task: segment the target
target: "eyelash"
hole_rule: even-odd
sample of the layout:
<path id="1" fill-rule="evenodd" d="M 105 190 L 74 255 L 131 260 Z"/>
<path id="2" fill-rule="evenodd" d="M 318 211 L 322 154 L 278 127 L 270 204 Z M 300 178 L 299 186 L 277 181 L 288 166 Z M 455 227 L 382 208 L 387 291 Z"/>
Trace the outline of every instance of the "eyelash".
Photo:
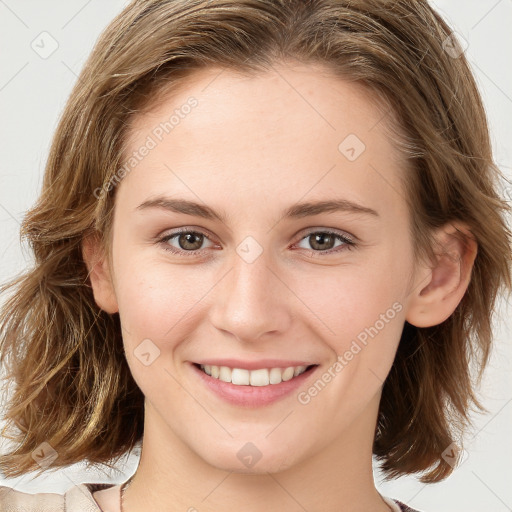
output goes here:
<path id="1" fill-rule="evenodd" d="M 306 239 L 313 234 L 326 234 L 332 236 L 336 239 L 341 241 L 344 245 L 339 246 L 335 248 L 324 251 L 316 250 L 307 250 L 311 255 L 323 257 L 325 255 L 330 255 L 347 250 L 351 250 L 355 248 L 356 244 L 353 239 L 349 238 L 348 236 L 332 230 L 314 230 L 309 232 L 299 240 L 299 243 Z M 211 241 L 207 234 L 201 231 L 183 228 L 175 231 L 156 241 L 161 244 L 165 250 L 178 255 L 183 255 L 186 257 L 191 257 L 200 255 L 205 249 L 188 251 L 169 246 L 168 241 L 182 234 L 198 234 L 203 236 L 211 242 Z"/>

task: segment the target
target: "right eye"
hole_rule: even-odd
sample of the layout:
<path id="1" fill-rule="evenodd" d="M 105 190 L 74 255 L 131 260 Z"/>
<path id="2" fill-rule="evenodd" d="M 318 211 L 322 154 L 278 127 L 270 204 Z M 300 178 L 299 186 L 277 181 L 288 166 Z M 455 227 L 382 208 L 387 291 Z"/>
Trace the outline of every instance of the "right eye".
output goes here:
<path id="1" fill-rule="evenodd" d="M 200 249 L 205 239 L 209 240 L 208 236 L 202 232 L 185 229 L 179 229 L 159 239 L 158 242 L 162 244 L 164 249 L 172 253 L 187 256 L 194 256 L 204 251 Z M 170 240 L 174 240 L 179 247 L 168 245 Z"/>

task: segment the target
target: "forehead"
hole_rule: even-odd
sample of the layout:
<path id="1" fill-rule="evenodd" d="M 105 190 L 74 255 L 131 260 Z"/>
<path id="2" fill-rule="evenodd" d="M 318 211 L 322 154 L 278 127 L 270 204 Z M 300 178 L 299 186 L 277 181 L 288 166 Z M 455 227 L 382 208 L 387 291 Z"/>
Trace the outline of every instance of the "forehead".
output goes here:
<path id="1" fill-rule="evenodd" d="M 215 126 L 219 130 L 221 121 L 228 118 L 233 121 L 246 120 L 237 127 L 242 129 L 256 119 L 268 128 L 274 123 L 276 130 L 283 126 L 277 122 L 282 120 L 284 111 L 289 121 L 309 119 L 309 131 L 320 126 L 323 132 L 327 127 L 333 132 L 346 130 L 349 126 L 360 132 L 361 136 L 379 123 L 383 129 L 390 118 L 390 109 L 362 84 L 354 81 L 349 82 L 337 76 L 325 66 L 318 64 L 283 64 L 275 64 L 265 72 L 243 72 L 231 69 L 214 67 L 197 70 L 176 84 L 162 87 L 146 104 L 141 114 L 132 117 L 128 133 L 130 141 L 136 140 L 138 130 L 148 132 L 155 121 L 168 120 L 171 114 L 184 106 L 191 97 L 198 100 L 200 108 L 194 110 L 197 115 L 191 116 L 187 123 L 180 123 L 172 129 L 174 133 L 186 131 L 191 132 L 198 128 Z M 302 125 L 304 134 L 307 127 Z"/>
<path id="2" fill-rule="evenodd" d="M 376 206 L 391 201 L 400 202 L 401 189 L 398 172 L 403 162 L 387 137 L 388 107 L 380 105 L 362 85 L 336 77 L 324 67 L 308 65 L 276 65 L 267 72 L 249 75 L 222 68 L 210 68 L 196 72 L 182 82 L 179 87 L 161 94 L 153 108 L 133 117 L 128 134 L 125 155 L 125 162 L 150 139 L 152 148 L 138 162 L 132 157 L 133 169 L 124 180 L 133 182 L 132 186 L 138 197 L 160 191 L 176 191 L 208 197 L 215 190 L 231 191 L 242 204 L 247 204 L 249 191 L 256 202 L 278 196 L 288 203 L 298 200 L 301 195 L 307 194 L 309 199 L 317 198 L 329 192 Z"/>

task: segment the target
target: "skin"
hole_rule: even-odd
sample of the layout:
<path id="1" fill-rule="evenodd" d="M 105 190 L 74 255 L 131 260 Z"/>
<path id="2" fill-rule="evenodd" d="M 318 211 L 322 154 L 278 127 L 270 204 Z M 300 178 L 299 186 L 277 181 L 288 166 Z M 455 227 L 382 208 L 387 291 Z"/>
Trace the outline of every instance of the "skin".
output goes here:
<path id="1" fill-rule="evenodd" d="M 140 465 L 125 495 L 124 511 L 163 510 L 235 511 L 243 502 L 246 512 L 313 510 L 354 512 L 390 510 L 375 488 L 372 473 L 372 444 L 383 383 L 392 365 L 405 320 L 420 327 L 439 324 L 450 316 L 466 291 L 477 248 L 472 240 L 465 248 L 450 234 L 466 225 L 447 225 L 434 234 L 451 256 L 439 256 L 435 262 L 414 262 L 407 207 L 398 177 L 406 170 L 400 155 L 387 138 L 382 114 L 361 86 L 335 78 L 317 66 L 280 63 L 269 72 L 250 77 L 213 68 L 197 73 L 156 107 L 133 118 L 126 155 L 140 148 L 153 129 L 193 95 L 199 103 L 121 182 L 116 191 L 111 265 L 96 238 L 84 239 L 83 249 L 96 302 L 104 311 L 120 314 L 127 361 L 134 377 L 145 396 L 145 430 Z M 250 408 L 231 405 L 211 393 L 190 369 L 190 363 L 208 357 L 300 359 L 320 365 L 299 391 L 305 391 L 345 353 L 359 334 L 374 323 L 396 303 L 402 308 L 308 404 L 300 404 L 295 393 L 265 407 Z M 282 211 L 298 202 L 324 200 L 341 197 L 378 211 L 378 216 L 335 211 L 297 219 L 282 219 Z M 226 213 L 226 223 L 159 209 L 135 210 L 140 203 L 157 195 L 192 200 Z M 163 247 L 187 250 L 177 237 L 164 243 L 157 240 L 183 226 L 208 235 L 196 244 L 202 254 L 174 255 Z M 330 228 L 357 238 L 356 248 L 340 250 L 340 240 L 324 247 L 332 253 L 323 255 L 309 235 L 312 227 L 315 233 Z M 356 134 L 367 148 L 352 162 L 337 148 L 348 134 Z M 133 353 L 143 339 L 151 339 L 161 354 L 147 367 Z M 264 249 L 260 256 L 248 264 L 235 249 L 249 235 Z M 236 456 L 247 442 L 253 442 L 263 457 L 249 469 Z M 94 495 L 102 506 L 102 491 Z"/>

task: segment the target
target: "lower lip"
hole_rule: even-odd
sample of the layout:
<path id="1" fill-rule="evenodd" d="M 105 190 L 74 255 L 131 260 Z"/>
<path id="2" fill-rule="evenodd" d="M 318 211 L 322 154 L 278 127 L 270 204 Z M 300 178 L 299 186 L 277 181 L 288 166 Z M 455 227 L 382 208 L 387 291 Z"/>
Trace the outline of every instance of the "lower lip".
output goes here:
<path id="1" fill-rule="evenodd" d="M 207 386 L 212 391 L 218 396 L 229 403 L 239 406 L 252 407 L 259 407 L 268 405 L 294 393 L 314 372 L 318 367 L 317 365 L 296 377 L 278 384 L 271 384 L 264 386 L 236 385 L 222 381 L 208 375 L 192 363 L 191 365 L 192 369 Z"/>

